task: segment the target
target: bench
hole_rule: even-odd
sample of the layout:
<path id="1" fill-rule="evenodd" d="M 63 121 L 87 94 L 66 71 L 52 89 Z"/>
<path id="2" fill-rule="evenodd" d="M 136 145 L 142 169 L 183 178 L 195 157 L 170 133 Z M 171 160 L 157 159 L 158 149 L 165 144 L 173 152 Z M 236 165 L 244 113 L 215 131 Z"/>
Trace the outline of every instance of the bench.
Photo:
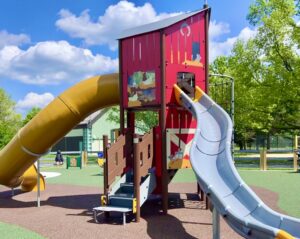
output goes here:
<path id="1" fill-rule="evenodd" d="M 126 213 L 130 212 L 131 211 L 133 210 L 130 208 L 117 207 L 111 206 L 99 206 L 101 207 L 97 207 L 93 208 L 94 218 L 95 222 L 98 223 L 99 223 L 97 219 L 98 212 L 119 212 L 123 213 L 123 225 L 126 225 Z"/>

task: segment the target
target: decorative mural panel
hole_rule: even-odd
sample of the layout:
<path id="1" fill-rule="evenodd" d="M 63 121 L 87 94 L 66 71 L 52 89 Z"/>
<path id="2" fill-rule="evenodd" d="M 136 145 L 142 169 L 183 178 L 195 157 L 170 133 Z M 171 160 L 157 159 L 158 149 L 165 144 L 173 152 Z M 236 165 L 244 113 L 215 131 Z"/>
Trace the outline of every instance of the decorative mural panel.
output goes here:
<path id="1" fill-rule="evenodd" d="M 167 129 L 167 136 L 166 140 L 167 148 L 167 168 L 170 169 L 174 169 L 191 168 L 189 153 L 193 138 L 196 130 L 194 129 Z"/>
<path id="2" fill-rule="evenodd" d="M 155 103 L 156 101 L 156 83 L 155 72 L 154 70 L 152 71 L 145 71 L 147 72 L 139 71 L 135 72 L 131 75 L 128 78 L 128 88 L 127 86 L 128 92 L 128 106 L 131 107 L 150 105 Z"/>
<path id="3" fill-rule="evenodd" d="M 161 96 L 160 91 L 160 75 L 161 70 L 160 65 L 161 57 L 160 36 L 160 32 L 151 32 L 146 34 L 135 36 L 122 40 L 122 62 L 123 102 L 124 108 L 128 108 L 159 105 Z"/>
<path id="4" fill-rule="evenodd" d="M 197 41 L 195 41 L 194 33 L 191 29 L 190 25 L 186 22 L 183 22 L 180 27 L 180 34 L 182 39 L 183 37 L 184 47 L 184 60 L 182 63 L 182 65 L 188 66 L 203 67 L 203 65 L 200 60 L 201 60 L 200 51 L 200 43 Z M 188 42 L 192 42 L 192 50 L 190 51 Z M 179 40 L 181 38 L 178 38 L 178 42 Z M 173 54 L 172 51 L 171 54 Z"/>

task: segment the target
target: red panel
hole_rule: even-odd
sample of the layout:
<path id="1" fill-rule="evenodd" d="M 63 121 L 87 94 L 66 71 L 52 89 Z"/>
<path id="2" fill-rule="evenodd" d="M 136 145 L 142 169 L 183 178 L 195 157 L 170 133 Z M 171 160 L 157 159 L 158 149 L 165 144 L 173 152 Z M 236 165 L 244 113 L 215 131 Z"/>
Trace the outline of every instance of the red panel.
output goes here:
<path id="1" fill-rule="evenodd" d="M 135 47 L 134 45 L 135 52 L 134 69 L 137 69 L 139 71 L 143 71 L 144 69 L 143 70 L 146 60 L 146 56 L 143 62 L 142 61 L 142 56 L 140 56 L 140 54 L 139 50 L 141 43 L 142 45 L 141 37 L 136 37 L 134 38 L 135 40 Z"/>
<path id="2" fill-rule="evenodd" d="M 199 13 L 199 14 L 177 23 L 170 27 L 165 29 L 166 37 L 165 43 L 166 45 L 166 59 L 167 63 L 166 70 L 166 103 L 170 105 L 176 105 L 176 102 L 173 90 L 173 86 L 177 81 L 177 72 L 191 72 L 195 74 L 195 84 L 206 91 L 205 86 L 205 67 L 204 63 L 206 55 L 205 48 L 205 13 Z M 167 128 L 179 128 L 178 121 L 178 108 L 167 108 Z M 190 113 L 186 111 L 179 113 L 181 114 L 180 127 L 183 128 L 196 128 L 196 122 Z M 193 42 L 200 44 L 200 52 L 194 50 L 194 55 L 193 52 Z M 197 56 L 197 60 L 195 60 L 195 53 L 199 53 L 201 57 Z"/>
<path id="3" fill-rule="evenodd" d="M 160 63 L 161 59 L 160 54 L 161 49 L 160 44 L 160 32 L 154 32 L 147 34 L 141 35 L 125 39 L 123 39 L 121 43 L 122 45 L 122 68 L 123 74 L 122 78 L 123 82 L 123 97 L 124 107 L 127 108 L 128 106 L 128 91 L 127 93 L 128 85 L 128 80 L 129 76 L 132 76 L 134 72 L 143 72 L 154 71 L 156 80 L 155 84 L 156 88 L 156 101 L 150 104 L 153 105 L 160 105 Z"/>
<path id="4" fill-rule="evenodd" d="M 201 13 L 188 19 L 177 23 L 163 30 L 166 34 L 165 41 L 166 75 L 166 89 L 161 89 L 161 56 L 160 33 L 159 31 L 133 37 L 122 40 L 122 63 L 123 97 L 124 107 L 128 109 L 128 79 L 134 72 L 143 71 L 141 72 L 155 71 L 156 100 L 155 105 L 159 107 L 161 100 L 161 94 L 160 90 L 165 90 L 167 108 L 166 113 L 166 128 L 196 128 L 196 122 L 190 113 L 183 109 L 176 107 L 176 102 L 173 90 L 173 86 L 177 81 L 177 72 L 193 72 L 195 75 L 196 84 L 206 91 L 205 86 L 205 70 L 204 61 L 206 56 L 205 47 L 205 13 Z M 156 137 L 155 142 L 155 162 L 157 181 L 158 182 L 157 193 L 161 192 L 162 162 L 161 153 L 162 149 L 161 130 L 159 126 L 154 129 Z M 200 48 L 199 53 L 202 59 L 196 58 L 199 64 L 195 64 L 195 43 L 193 53 L 193 42 L 200 43 Z M 189 136 L 185 135 L 185 140 L 189 140 Z"/>
<path id="5" fill-rule="evenodd" d="M 170 90 L 171 92 L 167 92 L 166 99 L 167 102 L 174 102 L 174 99 L 172 99 L 172 90 L 174 83 L 176 83 L 176 76 L 177 72 L 183 71 L 192 72 L 196 75 L 196 84 L 205 90 L 205 71 L 204 60 L 206 55 L 205 50 L 205 17 L 204 13 L 199 13 L 198 15 L 191 17 L 184 21 L 179 22 L 170 27 L 165 30 L 166 36 L 166 59 L 168 63 L 166 70 L 167 90 Z M 188 61 L 192 59 L 192 42 L 196 42 L 200 43 L 200 52 L 201 58 L 200 63 L 202 63 L 204 67 L 199 67 L 188 65 L 182 64 L 185 60 L 185 53 Z M 171 53 L 173 50 L 173 65 L 172 62 Z M 178 53 L 180 57 L 180 61 L 178 63 Z M 178 44 L 180 45 L 178 52 Z"/>
<path id="6" fill-rule="evenodd" d="M 168 108 L 167 111 L 167 117 L 166 124 L 166 128 L 196 128 L 196 121 L 193 119 L 191 114 L 187 111 L 182 109 L 183 110 L 180 110 L 176 108 Z M 180 126 L 179 124 L 180 122 Z"/>
<path id="7" fill-rule="evenodd" d="M 157 185 L 156 189 L 154 193 L 158 193 L 157 194 L 161 193 L 162 189 L 162 161 L 161 157 L 162 153 L 161 154 L 162 149 L 161 130 L 161 128 L 159 127 L 155 127 L 154 129 L 155 139 L 154 144 L 154 148 L 155 156 L 154 154 L 156 173 L 157 181 Z"/>

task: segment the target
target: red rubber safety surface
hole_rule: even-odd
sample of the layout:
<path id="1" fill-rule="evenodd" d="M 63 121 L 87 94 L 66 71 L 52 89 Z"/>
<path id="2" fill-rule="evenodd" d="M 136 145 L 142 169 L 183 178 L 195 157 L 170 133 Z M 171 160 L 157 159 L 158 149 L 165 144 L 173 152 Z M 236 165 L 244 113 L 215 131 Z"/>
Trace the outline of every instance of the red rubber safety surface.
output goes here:
<path id="1" fill-rule="evenodd" d="M 199 197 L 196 193 L 196 183 L 174 183 L 169 185 L 169 208 L 168 215 L 162 215 L 160 204 L 160 200 L 155 200 L 149 201 L 142 207 L 140 223 L 134 223 L 132 214 L 127 216 L 127 223 L 125 227 L 122 224 L 122 215 L 117 213 L 112 214 L 110 218 L 105 219 L 103 215 L 99 215 L 98 219 L 101 224 L 96 224 L 93 219 L 92 208 L 100 205 L 100 196 L 102 189 L 94 187 L 90 187 L 63 185 L 47 185 L 46 191 L 41 193 L 41 208 L 36 208 L 36 193 L 32 192 L 26 194 L 16 189 L 15 196 L 11 197 L 11 191 L 4 187 L 0 186 L 0 221 L 17 225 L 28 229 L 34 231 L 47 238 L 107 238 L 111 239 L 130 238 L 135 238 L 139 239 L 144 238 L 186 238 L 188 239 L 199 238 L 207 239 L 212 238 L 212 225 L 211 212 L 205 209 L 205 203 L 199 201 Z M 277 207 L 278 196 L 276 193 L 257 187 L 252 187 L 261 199 L 270 207 L 278 211 L 282 211 Z M 240 238 L 221 218 L 221 238 L 232 239 Z"/>

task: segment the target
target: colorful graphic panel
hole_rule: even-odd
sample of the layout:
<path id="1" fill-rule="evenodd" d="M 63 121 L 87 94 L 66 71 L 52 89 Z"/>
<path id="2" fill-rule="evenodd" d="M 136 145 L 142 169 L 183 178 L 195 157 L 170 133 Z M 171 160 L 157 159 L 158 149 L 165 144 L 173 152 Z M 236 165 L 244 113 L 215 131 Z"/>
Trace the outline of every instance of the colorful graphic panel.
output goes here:
<path id="1" fill-rule="evenodd" d="M 155 71 L 153 70 L 154 71 L 149 71 L 145 72 L 141 71 L 134 72 L 131 76 L 128 77 L 128 106 L 131 107 L 143 106 L 147 105 L 151 105 L 156 103 L 156 88 L 155 90 L 156 84 Z"/>
<path id="2" fill-rule="evenodd" d="M 174 169 L 191 168 L 189 153 L 193 138 L 194 137 L 195 129 L 167 129 L 167 137 L 166 141 L 167 145 L 167 164 L 168 162 L 167 168 L 170 169 Z"/>

